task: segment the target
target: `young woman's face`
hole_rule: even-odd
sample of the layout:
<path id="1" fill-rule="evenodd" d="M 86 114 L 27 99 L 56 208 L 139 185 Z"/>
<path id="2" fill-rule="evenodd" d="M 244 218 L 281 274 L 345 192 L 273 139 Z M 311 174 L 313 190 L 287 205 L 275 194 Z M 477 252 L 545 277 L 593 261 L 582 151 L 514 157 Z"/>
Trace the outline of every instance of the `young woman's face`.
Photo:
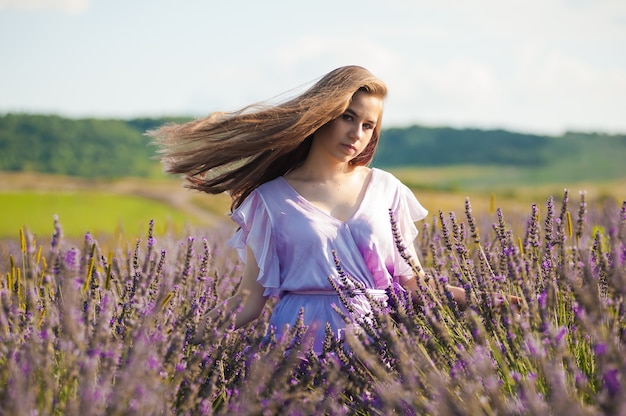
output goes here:
<path id="1" fill-rule="evenodd" d="M 382 99 L 373 95 L 359 91 L 354 95 L 350 104 L 342 115 L 321 127 L 315 134 L 312 145 L 312 150 L 325 152 L 329 156 L 342 162 L 348 162 L 360 154 L 366 147 L 371 139 L 382 109 L 383 104 Z"/>

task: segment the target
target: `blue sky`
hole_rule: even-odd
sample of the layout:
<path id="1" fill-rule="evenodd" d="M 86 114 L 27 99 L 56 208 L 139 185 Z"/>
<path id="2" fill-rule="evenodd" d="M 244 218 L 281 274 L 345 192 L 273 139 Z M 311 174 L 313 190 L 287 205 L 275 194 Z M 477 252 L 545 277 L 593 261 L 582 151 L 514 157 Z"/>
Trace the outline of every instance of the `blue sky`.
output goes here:
<path id="1" fill-rule="evenodd" d="M 567 130 L 626 132 L 626 0 L 437 0 L 320 0 L 303 2 L 295 0 L 262 1 L 254 0 L 0 0 L 0 112 L 52 113 L 72 117 L 151 117 L 165 115 L 200 116 L 216 110 L 233 110 L 250 103 L 274 97 L 310 83 L 336 66 L 351 64 L 363 65 L 387 82 L 390 91 L 385 110 L 385 126 L 404 126 L 413 124 L 506 129 L 555 135 Z"/>

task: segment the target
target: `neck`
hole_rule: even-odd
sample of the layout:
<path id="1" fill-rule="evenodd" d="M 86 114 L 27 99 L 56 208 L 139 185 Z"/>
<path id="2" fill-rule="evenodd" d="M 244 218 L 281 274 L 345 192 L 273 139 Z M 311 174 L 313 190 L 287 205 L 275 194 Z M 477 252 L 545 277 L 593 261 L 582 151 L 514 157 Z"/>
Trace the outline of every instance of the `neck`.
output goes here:
<path id="1" fill-rule="evenodd" d="M 311 180 L 322 182 L 331 181 L 352 174 L 358 167 L 345 162 L 336 162 L 334 163 L 326 161 L 318 160 L 315 158 L 308 158 L 298 169 L 299 176 L 305 177 Z"/>

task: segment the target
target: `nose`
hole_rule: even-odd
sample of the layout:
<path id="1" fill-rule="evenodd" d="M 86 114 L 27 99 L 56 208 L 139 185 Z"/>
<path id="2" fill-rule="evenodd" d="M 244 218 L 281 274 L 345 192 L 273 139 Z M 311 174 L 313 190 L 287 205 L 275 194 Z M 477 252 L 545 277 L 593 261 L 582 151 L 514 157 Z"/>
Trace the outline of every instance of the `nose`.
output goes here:
<path id="1" fill-rule="evenodd" d="M 356 139 L 354 140 L 358 140 L 362 138 L 364 134 L 364 130 L 362 125 L 359 123 L 355 123 L 350 130 L 350 137 Z"/>

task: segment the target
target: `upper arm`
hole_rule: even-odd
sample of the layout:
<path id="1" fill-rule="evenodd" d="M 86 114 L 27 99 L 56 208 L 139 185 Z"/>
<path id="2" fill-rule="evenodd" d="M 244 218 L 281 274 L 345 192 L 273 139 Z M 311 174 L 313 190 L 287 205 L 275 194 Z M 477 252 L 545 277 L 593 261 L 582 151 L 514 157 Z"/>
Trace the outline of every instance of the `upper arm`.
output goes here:
<path id="1" fill-rule="evenodd" d="M 247 288 L 249 290 L 255 290 L 263 287 L 257 281 L 260 270 L 252 249 L 248 246 L 246 249 L 246 258 L 242 280 L 239 290 L 241 291 L 243 288 Z"/>
<path id="2" fill-rule="evenodd" d="M 241 297 L 245 307 L 252 313 L 258 316 L 266 303 L 266 298 L 264 295 L 264 288 L 257 280 L 260 269 L 253 253 L 249 246 L 247 248 L 246 261 L 242 278 L 237 294 Z"/>

